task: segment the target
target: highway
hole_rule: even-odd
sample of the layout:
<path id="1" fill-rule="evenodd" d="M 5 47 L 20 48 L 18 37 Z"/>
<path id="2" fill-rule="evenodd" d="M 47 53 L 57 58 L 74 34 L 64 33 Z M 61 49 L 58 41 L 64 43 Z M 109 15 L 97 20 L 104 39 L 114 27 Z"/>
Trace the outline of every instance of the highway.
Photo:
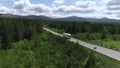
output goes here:
<path id="1" fill-rule="evenodd" d="M 77 42 L 81 45 L 85 47 L 93 50 L 97 52 L 107 56 L 118 61 L 120 61 L 120 52 L 118 51 L 117 51 L 110 49 L 106 48 L 96 45 L 85 42 L 79 39 L 73 38 L 73 37 L 70 39 L 68 40 L 72 42 Z M 47 28 L 43 27 L 43 29 L 50 32 L 55 35 L 61 36 L 62 38 L 62 34 L 58 33 Z M 94 47 L 95 47 L 95 48 L 94 49 Z"/>

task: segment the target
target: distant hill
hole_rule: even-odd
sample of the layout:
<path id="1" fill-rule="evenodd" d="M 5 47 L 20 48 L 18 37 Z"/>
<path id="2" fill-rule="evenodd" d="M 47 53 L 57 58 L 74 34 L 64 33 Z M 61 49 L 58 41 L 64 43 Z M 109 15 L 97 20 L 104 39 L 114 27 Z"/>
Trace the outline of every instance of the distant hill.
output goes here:
<path id="1" fill-rule="evenodd" d="M 37 16 L 33 15 L 25 16 L 14 15 L 10 14 L 0 14 L 0 17 L 4 17 L 13 18 L 23 18 L 30 19 L 34 19 L 47 20 L 51 20 L 52 18 L 45 16 Z"/>
<path id="2" fill-rule="evenodd" d="M 120 20 L 111 19 L 105 18 L 95 19 L 97 18 L 85 18 L 73 16 L 69 17 L 59 18 L 53 18 L 45 16 L 41 16 L 43 15 L 39 16 L 32 15 L 26 16 L 22 16 L 9 14 L 0 14 L 0 17 L 4 17 L 15 18 L 20 18 L 33 19 L 46 20 L 50 20 L 61 21 L 65 21 L 72 22 L 70 21 L 84 22 L 84 21 L 94 23 L 101 23 L 114 24 L 120 24 Z"/>
<path id="3" fill-rule="evenodd" d="M 9 14 L 0 14 L 0 17 L 5 17 L 14 18 L 23 17 L 21 16 Z"/>
<path id="4" fill-rule="evenodd" d="M 111 19 L 105 18 L 95 19 L 97 18 L 85 18 L 73 16 L 71 17 L 61 18 L 57 18 L 54 20 L 63 21 L 71 21 L 84 22 L 84 21 L 94 23 L 105 23 L 112 24 L 110 23 L 115 24 L 120 24 L 120 20 Z"/>

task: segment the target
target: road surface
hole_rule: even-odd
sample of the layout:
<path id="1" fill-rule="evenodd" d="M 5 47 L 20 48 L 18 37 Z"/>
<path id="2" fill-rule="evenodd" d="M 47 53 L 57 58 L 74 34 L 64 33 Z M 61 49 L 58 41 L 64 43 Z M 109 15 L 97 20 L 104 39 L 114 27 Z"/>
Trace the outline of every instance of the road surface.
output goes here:
<path id="1" fill-rule="evenodd" d="M 110 49 L 106 48 L 96 45 L 85 42 L 81 40 L 74 38 L 72 38 L 68 41 L 77 42 L 81 45 L 88 48 L 100 53 L 109 57 L 118 61 L 120 61 L 120 52 L 118 51 L 117 51 Z M 62 34 L 58 33 L 44 27 L 43 28 L 43 29 L 50 32 L 55 35 L 61 36 L 62 38 Z"/>

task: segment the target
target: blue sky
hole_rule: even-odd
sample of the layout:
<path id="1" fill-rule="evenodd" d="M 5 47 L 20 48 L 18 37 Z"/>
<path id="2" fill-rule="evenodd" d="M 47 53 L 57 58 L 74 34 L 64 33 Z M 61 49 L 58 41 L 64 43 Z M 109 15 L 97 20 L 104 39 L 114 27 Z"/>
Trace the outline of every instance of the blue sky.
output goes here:
<path id="1" fill-rule="evenodd" d="M 31 3 L 36 4 L 41 4 L 39 3 L 46 4 L 48 6 L 50 6 L 52 4 L 52 0 L 30 0 Z"/>
<path id="2" fill-rule="evenodd" d="M 105 17 L 107 18 L 116 19 L 120 19 L 120 0 L 0 0 L 0 13 L 2 13 L 6 14 L 6 13 L 18 15 L 43 15 L 51 17 L 64 17 L 73 16 L 84 17 L 101 18 Z"/>

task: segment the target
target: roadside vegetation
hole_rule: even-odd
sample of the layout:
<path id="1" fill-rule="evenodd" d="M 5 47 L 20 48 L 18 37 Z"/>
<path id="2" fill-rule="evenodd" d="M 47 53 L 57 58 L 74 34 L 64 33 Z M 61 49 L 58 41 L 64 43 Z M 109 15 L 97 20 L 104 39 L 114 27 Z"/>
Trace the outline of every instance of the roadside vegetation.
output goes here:
<path id="1" fill-rule="evenodd" d="M 83 47 L 76 43 L 74 43 L 67 41 L 67 40 L 57 36 L 55 36 L 45 31 L 44 31 L 39 35 L 37 35 L 34 39 L 30 40 L 27 40 L 25 39 L 18 42 L 13 43 L 13 47 L 10 49 L 6 50 L 0 49 L 1 51 L 0 60 L 0 67 L 3 68 L 36 68 L 105 68 L 119 68 L 120 66 L 120 64 L 118 62 L 108 58 L 103 55 L 100 54 Z"/>
<path id="2" fill-rule="evenodd" d="M 53 21 L 52 23 L 46 23 L 48 27 L 53 28 L 57 30 L 64 30 L 64 32 L 71 33 L 73 37 L 75 37 L 88 42 L 99 45 L 105 47 L 119 51 L 120 51 L 120 41 L 119 43 L 120 39 L 120 24 L 102 24 L 98 23 L 84 22 L 57 22 Z"/>
<path id="3" fill-rule="evenodd" d="M 120 68 L 120 66 L 119 62 L 116 61 L 105 56 L 88 49 L 81 46 L 77 43 L 74 43 L 69 41 L 64 38 L 57 36 L 53 35 L 50 33 L 42 29 L 42 24 L 44 24 L 39 22 L 43 22 L 42 21 L 22 19 L 16 19 L 4 18 L 0 18 L 0 68 Z"/>
<path id="4" fill-rule="evenodd" d="M 51 27 L 46 26 L 48 25 L 44 25 L 42 26 L 52 30 L 56 32 L 61 33 L 66 32 L 64 30 Z"/>
<path id="5" fill-rule="evenodd" d="M 110 39 L 109 40 L 103 39 L 105 40 L 99 39 L 93 39 L 95 40 L 91 39 L 87 40 L 86 39 L 85 40 L 86 36 L 89 36 L 84 33 L 77 33 L 79 34 L 74 34 L 73 37 L 84 40 L 84 41 L 95 44 L 108 48 L 115 50 L 120 51 L 120 40 L 116 40 Z M 100 33 L 95 33 L 97 34 L 89 34 L 95 37 L 96 35 L 96 37 L 100 37 Z"/>

